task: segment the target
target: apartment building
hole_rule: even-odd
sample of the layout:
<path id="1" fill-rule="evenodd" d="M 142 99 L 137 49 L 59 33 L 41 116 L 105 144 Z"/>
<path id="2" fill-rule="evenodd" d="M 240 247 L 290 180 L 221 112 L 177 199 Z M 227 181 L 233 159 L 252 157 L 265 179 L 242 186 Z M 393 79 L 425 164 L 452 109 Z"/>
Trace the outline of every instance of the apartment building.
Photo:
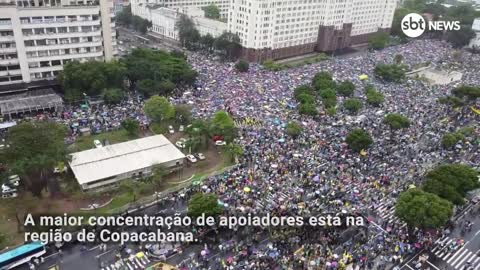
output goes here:
<path id="1" fill-rule="evenodd" d="M 262 61 L 266 59 L 279 59 L 319 51 L 332 51 L 346 48 L 353 45 L 368 42 L 369 37 L 378 32 L 389 31 L 392 22 L 397 0 L 274 0 L 270 1 L 258 0 L 233 0 L 228 17 L 228 27 L 230 31 L 238 34 L 241 40 L 244 57 L 251 61 Z"/>
<path id="2" fill-rule="evenodd" d="M 219 8 L 221 17 L 226 18 L 228 14 L 230 6 L 230 0 L 130 0 L 131 4 L 132 14 L 139 16 L 152 22 L 151 11 L 160 7 L 163 7 L 176 10 L 181 8 L 192 7 L 201 8 L 207 6 L 211 4 L 215 4 Z"/>
<path id="3" fill-rule="evenodd" d="M 113 1 L 105 0 L 47 0 L 11 1 L 0 0 L 0 85 L 19 83 L 27 83 L 38 80 L 53 79 L 67 62 L 75 60 L 81 61 L 96 60 L 111 60 L 117 52 L 116 47 L 116 38 L 115 25 L 113 21 Z"/>

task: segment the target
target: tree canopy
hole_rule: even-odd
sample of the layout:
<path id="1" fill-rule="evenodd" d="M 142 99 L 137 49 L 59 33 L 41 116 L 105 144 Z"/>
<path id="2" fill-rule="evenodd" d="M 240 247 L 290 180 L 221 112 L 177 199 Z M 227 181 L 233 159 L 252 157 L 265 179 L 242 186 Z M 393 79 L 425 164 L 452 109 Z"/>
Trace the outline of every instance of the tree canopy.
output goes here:
<path id="1" fill-rule="evenodd" d="M 369 48 L 376 50 L 378 50 L 382 49 L 386 47 L 389 41 L 389 34 L 387 33 L 382 32 L 376 34 L 369 39 Z"/>
<path id="2" fill-rule="evenodd" d="M 410 126 L 410 120 L 406 117 L 400 114 L 396 113 L 392 113 L 387 115 L 384 117 L 384 123 L 388 125 L 392 130 L 397 130 L 407 128 Z"/>
<path id="3" fill-rule="evenodd" d="M 139 130 L 139 123 L 138 121 L 133 119 L 127 118 L 121 122 L 121 126 L 125 129 L 130 136 L 134 136 L 138 134 Z"/>
<path id="4" fill-rule="evenodd" d="M 236 130 L 234 122 L 230 115 L 224 111 L 220 111 L 216 112 L 211 120 L 210 125 L 210 132 L 212 136 L 214 135 L 218 135 L 222 136 L 227 143 L 229 143 L 233 141 L 233 140 L 236 136 Z"/>
<path id="5" fill-rule="evenodd" d="M 478 180 L 478 172 L 466 165 L 460 164 L 449 164 L 447 165 L 442 165 L 427 173 L 425 183 L 424 181 L 423 189 L 428 192 L 433 193 L 455 204 L 459 205 L 464 204 L 464 198 L 467 192 L 480 187 L 480 184 Z"/>
<path id="6" fill-rule="evenodd" d="M 65 99 L 69 102 L 83 100 L 83 93 L 89 96 L 99 96 L 107 88 L 122 88 L 123 84 L 123 79 L 127 71 L 127 70 L 123 64 L 116 61 L 107 62 L 93 61 L 82 63 L 75 60 L 64 65 L 63 71 L 59 74 L 58 79 L 65 92 Z"/>
<path id="7" fill-rule="evenodd" d="M 348 81 L 346 81 L 339 83 L 337 86 L 337 91 L 340 95 L 345 96 L 351 96 L 354 94 L 355 86 L 352 82 Z"/>
<path id="8" fill-rule="evenodd" d="M 476 35 L 474 31 L 472 29 L 470 25 L 462 25 L 460 29 L 457 31 L 448 31 L 447 34 L 447 41 L 448 41 L 456 48 L 462 48 L 470 43 L 471 39 L 475 37 Z"/>
<path id="9" fill-rule="evenodd" d="M 234 33 L 230 32 L 225 32 L 215 39 L 214 44 L 215 49 L 221 51 L 224 57 L 228 60 L 232 60 L 236 59 L 240 56 L 241 48 L 240 39 L 238 35 Z"/>
<path id="10" fill-rule="evenodd" d="M 367 103 L 373 106 L 378 107 L 384 102 L 384 95 L 376 90 L 373 86 L 367 86 L 365 89 L 366 98 Z"/>
<path id="11" fill-rule="evenodd" d="M 153 96 L 146 101 L 144 106 L 144 110 L 147 116 L 153 121 L 158 123 L 162 121 L 173 119 L 175 116 L 175 109 L 173 105 L 164 97 L 157 96 Z"/>
<path id="12" fill-rule="evenodd" d="M 378 64 L 375 68 L 374 72 L 376 76 L 386 81 L 394 82 L 398 82 L 402 81 L 405 77 L 405 66 L 396 64 Z"/>
<path id="13" fill-rule="evenodd" d="M 203 214 L 206 216 L 216 216 L 222 213 L 223 211 L 222 207 L 218 203 L 218 199 L 216 195 L 212 194 L 197 193 L 193 195 L 188 204 L 188 215 L 192 217 L 197 217 Z"/>
<path id="14" fill-rule="evenodd" d="M 196 28 L 194 23 L 193 20 L 186 15 L 182 13 L 176 23 L 176 26 L 178 30 L 178 34 L 179 40 L 183 47 L 185 47 L 189 49 L 195 49 L 196 43 L 199 42 L 201 37 L 199 32 Z"/>
<path id="15" fill-rule="evenodd" d="M 355 114 L 363 107 L 362 103 L 359 99 L 355 98 L 351 98 L 344 101 L 343 105 L 345 109 L 349 111 L 350 113 Z"/>
<path id="16" fill-rule="evenodd" d="M 219 19 L 220 17 L 220 9 L 213 3 L 209 5 L 202 8 L 204 12 L 204 16 L 207 18 L 214 19 Z"/>
<path id="17" fill-rule="evenodd" d="M 126 75 L 132 84 L 136 84 L 137 81 L 150 79 L 155 82 L 169 81 L 175 84 L 192 84 L 195 80 L 197 74 L 189 65 L 184 58 L 178 56 L 161 50 L 143 49 L 138 48 L 134 50 L 121 61 L 127 69 Z"/>
<path id="18" fill-rule="evenodd" d="M 459 132 L 451 132 L 443 135 L 441 142 L 442 147 L 446 149 L 450 149 L 454 146 L 460 141 L 464 139 L 464 135 Z"/>
<path id="19" fill-rule="evenodd" d="M 49 180 L 53 173 L 54 168 L 60 162 L 65 162 L 66 149 L 64 138 L 66 134 L 66 130 L 65 126 L 52 122 L 47 122 L 37 121 L 35 122 L 24 122 L 13 127 L 7 132 L 7 140 L 9 147 L 5 149 L 5 160 L 8 168 L 21 177 L 22 181 L 27 189 L 32 192 L 33 196 L 41 197 L 42 190 L 46 188 Z"/>
<path id="20" fill-rule="evenodd" d="M 249 63 L 246 61 L 242 59 L 240 60 L 235 64 L 235 68 L 240 72 L 247 72 L 249 69 Z"/>
<path id="21" fill-rule="evenodd" d="M 300 135 L 301 134 L 303 130 L 302 126 L 298 123 L 294 121 L 289 121 L 287 124 L 286 128 L 286 132 L 289 136 L 296 137 Z"/>
<path id="22" fill-rule="evenodd" d="M 348 135 L 347 134 L 346 141 L 348 145 L 353 151 L 358 152 L 359 152 L 368 148 L 372 143 L 373 145 L 373 140 L 368 133 L 361 129 L 354 129 Z"/>
<path id="23" fill-rule="evenodd" d="M 103 94 L 103 98 L 106 104 L 116 104 L 120 103 L 123 99 L 125 94 L 123 90 L 119 88 L 108 88 L 104 90 Z"/>
<path id="24" fill-rule="evenodd" d="M 395 208 L 395 215 L 405 222 L 410 229 L 416 228 L 425 229 L 435 229 L 443 227 L 452 215 L 453 211 L 453 207 L 451 203 L 446 200 L 442 199 L 436 195 L 431 193 L 425 192 L 419 189 L 414 188 L 401 193 L 397 201 Z"/>

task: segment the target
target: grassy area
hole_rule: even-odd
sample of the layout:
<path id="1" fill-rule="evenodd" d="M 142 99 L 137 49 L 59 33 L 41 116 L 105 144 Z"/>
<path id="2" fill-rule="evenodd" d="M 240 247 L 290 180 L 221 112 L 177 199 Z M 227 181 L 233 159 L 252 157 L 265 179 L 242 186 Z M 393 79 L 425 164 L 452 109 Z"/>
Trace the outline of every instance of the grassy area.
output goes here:
<path id="1" fill-rule="evenodd" d="M 309 64 L 311 64 L 319 62 L 326 60 L 330 59 L 329 58 L 326 54 L 322 53 L 318 53 L 320 54 L 313 55 L 308 57 L 296 59 L 289 61 L 282 62 L 283 65 L 289 67 L 297 67 Z"/>
<path id="2" fill-rule="evenodd" d="M 94 135 L 86 136 L 82 136 L 78 138 L 76 142 L 68 147 L 69 152 L 76 152 L 90 149 L 94 148 L 93 141 L 98 140 L 103 143 L 104 140 L 108 140 L 110 144 L 113 144 L 123 142 L 134 139 L 138 138 L 138 136 L 133 137 L 128 135 L 124 129 L 120 129 L 118 130 Z"/>
<path id="3" fill-rule="evenodd" d="M 110 203 L 106 206 L 97 210 L 97 213 L 102 214 L 107 214 L 111 211 L 115 209 L 119 208 L 129 203 L 133 202 L 133 195 L 130 193 L 124 193 L 122 194 L 116 195 L 113 199 L 111 203 Z"/>
<path id="4" fill-rule="evenodd" d="M 168 125 L 163 125 L 158 123 L 154 123 L 150 125 L 150 128 L 152 132 L 158 135 L 159 134 L 165 134 L 167 131 Z"/>

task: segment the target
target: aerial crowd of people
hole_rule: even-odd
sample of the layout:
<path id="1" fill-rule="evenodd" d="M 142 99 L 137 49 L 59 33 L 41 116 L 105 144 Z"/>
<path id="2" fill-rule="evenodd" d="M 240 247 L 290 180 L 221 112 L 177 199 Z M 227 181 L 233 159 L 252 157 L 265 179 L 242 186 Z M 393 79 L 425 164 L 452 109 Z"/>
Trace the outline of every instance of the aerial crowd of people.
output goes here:
<path id="1" fill-rule="evenodd" d="M 353 57 L 337 57 L 315 64 L 274 72 L 263 69 L 260 65 L 251 65 L 247 73 L 237 72 L 232 64 L 218 62 L 199 54 L 189 54 L 189 61 L 199 74 L 193 94 L 179 98 L 174 102 L 192 104 L 194 116 L 204 117 L 228 108 L 234 118 L 254 118 L 259 124 L 242 126 L 236 142 L 244 147 L 244 153 L 237 167 L 218 176 L 208 178 L 202 185 L 202 192 L 215 193 L 230 214 L 246 213 L 274 213 L 290 215 L 307 215 L 315 213 L 352 213 L 364 216 L 369 220 L 369 237 L 360 241 L 351 240 L 340 243 L 341 231 L 322 232 L 315 241 L 299 241 L 314 235 L 309 232 L 299 235 L 290 235 L 286 232 L 273 232 L 281 239 L 263 247 L 267 252 L 258 252 L 259 247 L 248 243 L 245 239 L 234 240 L 233 250 L 236 255 L 225 254 L 218 264 L 225 269 L 260 269 L 345 269 L 347 265 L 364 269 L 382 269 L 392 263 L 402 261 L 405 256 L 432 245 L 440 232 L 417 230 L 413 239 L 404 223 L 393 215 L 395 200 L 400 192 L 412 186 L 420 186 L 425 171 L 440 163 L 461 163 L 471 165 L 480 164 L 478 141 L 464 143 L 453 150 L 444 150 L 440 144 L 442 134 L 472 125 L 478 116 L 467 107 L 457 110 L 437 102 L 438 98 L 449 94 L 455 84 L 480 85 L 478 61 L 480 56 L 464 52 L 460 57 L 445 41 L 419 40 Z M 385 103 L 379 108 L 366 105 L 357 115 L 362 115 L 362 121 L 350 121 L 343 111 L 334 116 L 319 115 L 315 118 L 299 115 L 292 94 L 294 87 L 309 83 L 314 75 L 321 71 L 330 72 L 336 81 L 351 80 L 356 86 L 355 96 L 364 99 L 363 89 L 368 82 L 385 95 Z M 411 69 L 426 62 L 437 68 L 460 71 L 463 75 L 461 81 L 445 85 L 437 85 L 411 78 L 402 83 L 389 83 L 375 78 L 373 70 L 378 63 L 392 63 L 397 54 L 403 55 L 403 63 Z M 362 155 L 350 150 L 345 142 L 346 134 L 355 127 L 361 127 L 372 136 L 375 144 Z M 399 113 L 409 118 L 412 124 L 409 128 L 393 134 L 382 121 L 386 113 Z M 208 265 L 216 265 L 199 255 L 197 259 L 187 260 L 179 269 L 202 269 Z M 286 135 L 285 126 L 291 120 L 301 123 L 303 130 L 299 137 L 293 138 Z M 370 78 L 365 82 L 358 78 L 364 73 Z M 392 213 L 384 216 L 383 211 Z"/>

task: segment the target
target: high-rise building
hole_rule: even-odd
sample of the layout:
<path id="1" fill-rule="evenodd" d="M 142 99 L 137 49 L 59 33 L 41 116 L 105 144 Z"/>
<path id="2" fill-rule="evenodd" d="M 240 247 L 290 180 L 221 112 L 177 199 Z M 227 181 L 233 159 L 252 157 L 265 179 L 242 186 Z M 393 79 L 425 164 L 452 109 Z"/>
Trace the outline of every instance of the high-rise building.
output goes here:
<path id="1" fill-rule="evenodd" d="M 395 8 L 398 0 L 272 0 L 268 1 L 260 0 L 233 0 L 228 17 L 229 31 L 238 34 L 241 40 L 241 44 L 244 49 L 243 56 L 251 61 L 262 61 L 266 59 L 279 59 L 319 51 L 332 51 L 345 48 L 353 45 L 368 42 L 369 37 L 378 32 L 389 31 L 392 23 Z"/>
<path id="2" fill-rule="evenodd" d="M 472 48 L 480 49 L 480 18 L 476 18 L 473 23 L 472 28 L 472 29 L 475 33 L 475 35 L 470 42 L 470 45 L 468 45 Z"/>
<path id="3" fill-rule="evenodd" d="M 97 60 L 111 60 L 117 52 L 116 47 L 116 38 L 115 25 L 112 20 L 113 14 L 113 2 L 106 0 L 47 0 L 11 1 L 0 0 L 0 85 L 35 81 L 39 80 L 52 79 L 62 69 L 64 64 L 74 60 L 80 61 Z"/>

